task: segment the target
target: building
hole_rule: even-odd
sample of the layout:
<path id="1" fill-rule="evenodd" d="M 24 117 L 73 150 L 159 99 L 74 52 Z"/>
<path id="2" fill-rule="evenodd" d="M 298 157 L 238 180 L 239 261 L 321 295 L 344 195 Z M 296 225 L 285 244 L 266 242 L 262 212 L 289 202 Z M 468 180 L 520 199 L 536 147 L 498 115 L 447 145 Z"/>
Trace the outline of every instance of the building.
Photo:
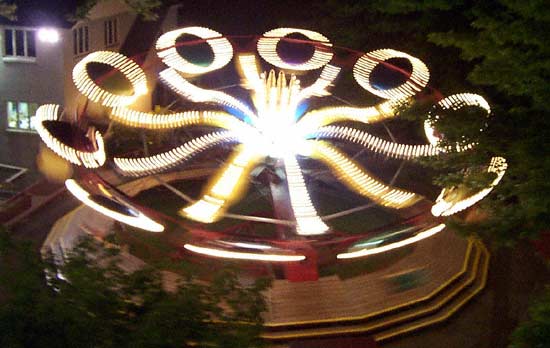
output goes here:
<path id="1" fill-rule="evenodd" d="M 35 170 L 35 157 L 38 150 L 39 140 L 34 129 L 33 120 L 37 107 L 44 103 L 63 103 L 64 99 L 63 85 L 58 81 L 63 81 L 65 76 L 64 62 L 60 54 L 69 31 L 61 27 L 43 27 L 37 22 L 13 22 L 0 18 L 0 164 L 10 166 Z"/>
<path id="2" fill-rule="evenodd" d="M 0 17 L 0 45 L 1 49 L 0 70 L 0 169 L 9 170 L 28 170 L 19 187 L 24 186 L 40 177 L 36 165 L 36 159 L 41 143 L 33 125 L 34 114 L 39 105 L 50 103 L 61 104 L 65 109 L 65 120 L 76 120 L 85 102 L 85 98 L 78 93 L 72 80 L 72 69 L 83 57 L 92 52 L 101 50 L 118 51 L 146 65 L 154 62 L 156 55 L 151 49 L 157 39 L 162 33 L 175 28 L 177 23 L 177 6 L 163 8 L 159 10 L 159 21 L 145 21 L 132 11 L 123 0 L 100 1 L 91 9 L 86 19 L 78 21 L 73 25 L 61 24 L 45 27 L 41 26 L 40 19 L 36 18 L 19 22 L 13 22 Z M 88 116 L 96 117 L 105 115 L 106 109 L 92 103 L 87 108 Z M 137 103 L 145 109 L 152 107 L 152 93 L 141 98 Z M 157 72 L 148 72 L 149 90 L 154 91 L 157 81 Z M 0 177 L 11 177 L 14 173 L 8 173 Z"/>

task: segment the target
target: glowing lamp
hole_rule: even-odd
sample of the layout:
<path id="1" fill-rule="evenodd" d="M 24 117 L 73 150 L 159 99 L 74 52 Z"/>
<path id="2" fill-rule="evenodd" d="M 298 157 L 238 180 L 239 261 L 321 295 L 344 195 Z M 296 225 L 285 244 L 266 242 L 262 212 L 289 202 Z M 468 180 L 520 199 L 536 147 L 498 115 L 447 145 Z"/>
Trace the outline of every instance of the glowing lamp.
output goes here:
<path id="1" fill-rule="evenodd" d="M 57 43 L 60 39 L 60 35 L 58 31 L 58 30 L 51 28 L 40 28 L 38 31 L 37 36 L 38 34 L 38 39 L 42 42 L 49 43 L 54 44 L 52 43 Z"/>

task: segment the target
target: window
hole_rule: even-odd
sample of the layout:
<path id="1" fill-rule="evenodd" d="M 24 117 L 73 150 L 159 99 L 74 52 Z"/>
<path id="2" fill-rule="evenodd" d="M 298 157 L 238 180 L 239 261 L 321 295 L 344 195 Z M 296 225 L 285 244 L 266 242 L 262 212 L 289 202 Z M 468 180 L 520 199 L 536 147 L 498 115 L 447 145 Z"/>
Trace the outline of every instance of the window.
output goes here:
<path id="1" fill-rule="evenodd" d="M 74 55 L 77 55 L 85 53 L 89 51 L 89 33 L 88 26 L 81 26 L 83 27 L 73 29 L 73 51 Z"/>
<path id="2" fill-rule="evenodd" d="M 105 46 L 109 46 L 114 44 L 118 42 L 118 37 L 117 19 L 115 18 L 111 19 L 104 22 L 104 42 Z"/>
<path id="3" fill-rule="evenodd" d="M 12 57 L 35 58 L 36 56 L 35 30 L 11 29 L 4 29 L 4 57 Z"/>
<path id="4" fill-rule="evenodd" d="M 7 101 L 7 107 L 8 129 L 35 130 L 34 124 L 34 120 L 38 104 L 25 102 Z"/>

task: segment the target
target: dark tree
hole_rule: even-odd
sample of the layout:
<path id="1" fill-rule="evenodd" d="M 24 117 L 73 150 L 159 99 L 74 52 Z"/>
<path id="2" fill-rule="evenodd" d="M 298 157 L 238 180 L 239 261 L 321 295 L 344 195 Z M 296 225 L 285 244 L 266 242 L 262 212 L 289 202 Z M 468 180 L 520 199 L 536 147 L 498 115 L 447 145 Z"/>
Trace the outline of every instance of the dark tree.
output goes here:
<path id="1" fill-rule="evenodd" d="M 522 323 L 516 328 L 511 337 L 511 343 L 508 348 L 542 348 L 550 346 L 550 288 L 547 288 L 543 295 L 529 307 L 529 313 L 530 319 Z"/>
<path id="2" fill-rule="evenodd" d="M 437 158 L 435 167 L 449 171 L 451 175 L 439 177 L 439 183 L 472 186 L 479 185 L 479 177 L 466 175 L 459 168 L 475 169 L 496 155 L 505 157 L 510 166 L 502 182 L 480 206 L 484 217 L 466 225 L 463 220 L 452 219 L 451 223 L 461 230 L 481 233 L 501 242 L 510 243 L 519 238 L 534 237 L 545 228 L 550 220 L 550 181 L 545 177 L 550 171 L 550 157 L 548 153 L 550 134 L 549 101 L 550 55 L 550 10 L 546 1 L 540 0 L 519 1 L 507 0 L 476 1 L 458 0 L 430 0 L 426 1 L 384 0 L 361 2 L 327 0 L 318 9 L 323 13 L 320 30 L 330 34 L 335 41 L 356 48 L 370 49 L 394 47 L 417 56 L 426 62 L 432 73 L 432 85 L 446 95 L 468 91 L 485 96 L 493 108 L 487 131 L 476 135 L 469 134 L 479 143 L 475 151 Z M 466 132 L 464 118 L 470 116 L 458 114 L 443 125 L 442 131 L 449 140 Z M 426 112 L 419 112 L 416 117 L 425 118 Z"/>
<path id="3" fill-rule="evenodd" d="M 178 285 L 177 291 L 169 292 L 163 289 L 160 270 L 152 268 L 145 268 L 129 274 L 118 267 L 118 253 L 116 249 L 105 249 L 92 240 L 86 239 L 68 257 L 64 266 L 57 267 L 51 261 L 43 262 L 30 245 L 15 242 L 5 233 L 0 233 L 0 346 L 8 348 L 15 347 L 184 347 L 192 346 L 225 347 L 259 347 L 264 344 L 259 337 L 263 323 L 261 314 L 266 308 L 261 291 L 266 289 L 268 282 L 261 280 L 249 287 L 242 286 L 238 281 L 236 270 L 226 270 L 215 276 L 212 282 L 201 282 L 190 274 L 183 276 Z M 45 274 L 49 274 L 48 286 Z"/>

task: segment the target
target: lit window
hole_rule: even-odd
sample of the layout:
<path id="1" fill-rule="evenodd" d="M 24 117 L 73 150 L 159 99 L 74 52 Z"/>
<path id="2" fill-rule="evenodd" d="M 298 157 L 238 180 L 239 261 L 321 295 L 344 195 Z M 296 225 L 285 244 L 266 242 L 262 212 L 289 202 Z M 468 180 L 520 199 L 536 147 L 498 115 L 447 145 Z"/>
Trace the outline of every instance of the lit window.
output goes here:
<path id="1" fill-rule="evenodd" d="M 35 130 L 34 124 L 34 120 L 38 106 L 38 104 L 25 102 L 7 101 L 7 108 L 8 128 L 12 129 L 31 130 Z"/>
<path id="2" fill-rule="evenodd" d="M 85 53 L 89 51 L 89 33 L 88 26 L 83 26 L 78 28 L 73 29 L 73 51 L 74 55 L 79 55 Z"/>
<path id="3" fill-rule="evenodd" d="M 104 42 L 105 46 L 109 46 L 117 43 L 118 41 L 118 25 L 117 20 L 116 18 L 104 21 Z"/>
<path id="4" fill-rule="evenodd" d="M 11 57 L 35 58 L 36 54 L 35 31 L 33 30 L 11 29 L 4 29 L 4 57 Z"/>

